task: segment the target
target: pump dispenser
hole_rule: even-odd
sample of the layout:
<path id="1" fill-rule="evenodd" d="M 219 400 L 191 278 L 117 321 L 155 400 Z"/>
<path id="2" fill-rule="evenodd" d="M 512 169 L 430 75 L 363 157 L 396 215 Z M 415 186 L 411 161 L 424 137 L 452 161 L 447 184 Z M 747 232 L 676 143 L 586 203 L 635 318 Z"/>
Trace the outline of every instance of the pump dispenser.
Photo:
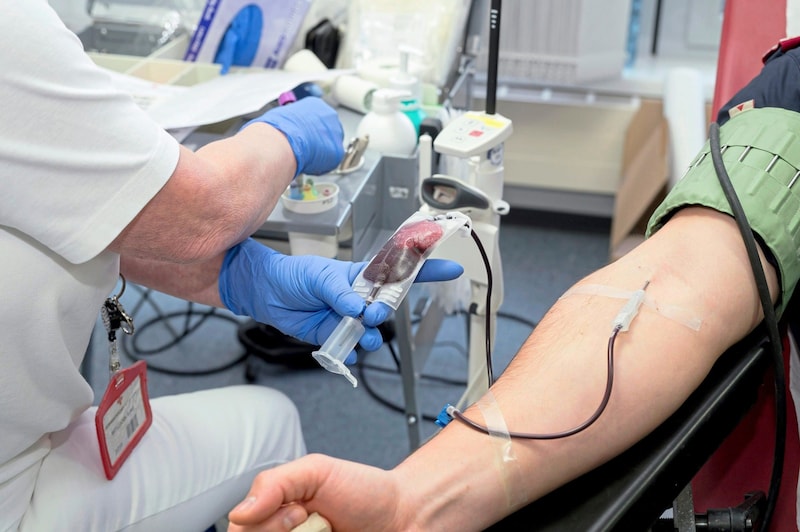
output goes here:
<path id="1" fill-rule="evenodd" d="M 425 112 L 421 109 L 422 96 L 422 92 L 420 80 L 415 76 L 410 73 L 409 62 L 409 58 L 411 54 L 421 54 L 416 50 L 406 46 L 400 46 L 400 61 L 398 71 L 390 77 L 389 82 L 391 88 L 398 90 L 406 91 L 410 93 L 410 97 L 405 99 L 401 103 L 401 111 L 408 116 L 414 125 L 417 136 L 420 131 L 420 126 L 425 117 Z"/>
<path id="2" fill-rule="evenodd" d="M 410 92 L 391 89 L 378 89 L 373 93 L 371 110 L 360 122 L 357 129 L 357 136 L 361 137 L 365 135 L 369 135 L 369 142 L 368 149 L 376 151 L 384 155 L 389 155 L 405 157 L 413 155 L 417 144 L 417 134 L 411 121 L 401 110 L 401 102 L 410 97 Z"/>

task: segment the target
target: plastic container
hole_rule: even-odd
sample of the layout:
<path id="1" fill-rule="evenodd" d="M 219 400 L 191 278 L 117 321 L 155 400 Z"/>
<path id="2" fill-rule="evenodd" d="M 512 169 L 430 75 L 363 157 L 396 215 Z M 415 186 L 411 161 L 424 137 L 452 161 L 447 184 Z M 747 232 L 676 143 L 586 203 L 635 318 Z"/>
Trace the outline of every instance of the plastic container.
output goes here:
<path id="1" fill-rule="evenodd" d="M 290 187 L 283 194 L 281 198 L 284 208 L 295 213 L 314 215 L 332 209 L 338 204 L 339 187 L 333 183 L 319 183 L 312 186 L 316 191 L 316 197 L 303 199 L 302 194 L 297 198 L 297 189 Z M 327 235 L 289 231 L 288 236 L 291 255 L 316 255 L 335 259 L 338 253 L 338 240 L 336 235 Z"/>
<path id="2" fill-rule="evenodd" d="M 284 208 L 294 212 L 305 214 L 312 214 L 324 212 L 334 207 L 338 202 L 339 187 L 335 184 L 326 182 L 313 185 L 316 190 L 316 195 L 313 199 L 291 198 L 292 192 L 291 188 L 287 188 L 282 195 L 282 201 Z"/>
<path id="3" fill-rule="evenodd" d="M 375 83 L 353 75 L 341 75 L 336 78 L 332 84 L 331 89 L 331 94 L 333 98 L 338 104 L 360 113 L 365 114 L 369 112 L 372 104 L 372 99 L 375 92 L 379 87 Z"/>
<path id="4" fill-rule="evenodd" d="M 409 92 L 390 89 L 377 89 L 372 96 L 372 109 L 360 122 L 357 129 L 357 137 L 369 135 L 369 144 L 367 149 L 375 151 L 383 155 L 406 157 L 413 155 L 416 149 L 418 139 L 416 130 L 412 122 L 401 110 L 401 102 L 409 97 Z"/>

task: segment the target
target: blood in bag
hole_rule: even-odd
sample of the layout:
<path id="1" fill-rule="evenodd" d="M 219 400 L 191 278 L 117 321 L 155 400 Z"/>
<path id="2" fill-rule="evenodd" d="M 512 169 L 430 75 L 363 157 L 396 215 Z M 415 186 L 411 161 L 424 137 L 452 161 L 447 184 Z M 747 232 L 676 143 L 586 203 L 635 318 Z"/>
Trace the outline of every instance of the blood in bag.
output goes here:
<path id="1" fill-rule="evenodd" d="M 440 224 L 431 220 L 422 220 L 400 228 L 369 263 L 363 272 L 363 278 L 376 284 L 375 286 L 403 281 L 414 272 L 427 251 L 438 242 L 445 232 Z"/>

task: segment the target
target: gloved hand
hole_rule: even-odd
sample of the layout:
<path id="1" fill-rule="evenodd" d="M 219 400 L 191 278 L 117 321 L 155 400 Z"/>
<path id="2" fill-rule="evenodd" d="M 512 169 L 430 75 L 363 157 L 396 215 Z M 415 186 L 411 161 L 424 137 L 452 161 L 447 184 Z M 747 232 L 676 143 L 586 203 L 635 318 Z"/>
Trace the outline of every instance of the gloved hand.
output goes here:
<path id="1" fill-rule="evenodd" d="M 364 311 L 363 322 L 367 328 L 359 343 L 365 350 L 377 350 L 384 341 L 376 327 L 392 313 L 391 308 L 381 303 L 374 303 L 365 308 L 365 301 L 351 289 L 351 284 L 367 262 L 355 263 L 308 255 L 296 256 L 283 255 L 251 239 L 247 239 L 227 251 L 219 276 L 219 291 L 223 304 L 235 314 L 248 316 L 259 322 L 271 325 L 287 334 L 314 345 L 322 345 L 338 324 L 342 316 L 358 317 Z M 456 262 L 440 259 L 428 259 L 417 276 L 417 282 L 450 280 L 460 276 L 464 269 Z"/>
<path id="2" fill-rule="evenodd" d="M 318 97 L 305 97 L 291 104 L 272 108 L 259 117 L 247 122 L 243 128 L 257 122 L 264 122 L 276 128 L 285 135 L 294 153 L 297 163 L 297 175 L 301 173 L 312 175 L 321 175 L 336 168 L 344 156 L 344 134 L 342 125 L 335 110 Z"/>
<path id="3" fill-rule="evenodd" d="M 220 45 L 215 55 L 214 63 L 221 64 L 220 74 L 227 74 L 231 65 L 244 66 L 252 65 L 257 52 L 263 25 L 263 17 L 261 9 L 254 5 L 248 5 L 240 10 L 227 29 Z"/>

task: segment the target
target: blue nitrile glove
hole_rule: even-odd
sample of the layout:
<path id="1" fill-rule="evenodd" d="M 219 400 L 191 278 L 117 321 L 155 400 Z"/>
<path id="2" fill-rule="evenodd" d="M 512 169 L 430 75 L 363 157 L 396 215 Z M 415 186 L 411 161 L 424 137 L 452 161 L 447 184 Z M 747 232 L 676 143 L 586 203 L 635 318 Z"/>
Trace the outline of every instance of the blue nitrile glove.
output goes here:
<path id="1" fill-rule="evenodd" d="M 312 175 L 321 175 L 336 168 L 344 156 L 344 134 L 342 125 L 335 110 L 318 97 L 306 97 L 287 105 L 272 108 L 259 117 L 247 122 L 243 128 L 257 122 L 264 122 L 276 128 L 285 135 L 294 153 L 297 163 L 297 175 L 301 173 Z"/>
<path id="2" fill-rule="evenodd" d="M 367 262 L 355 263 L 309 255 L 293 256 L 283 255 L 249 238 L 227 251 L 219 276 L 219 291 L 223 304 L 235 314 L 248 316 L 259 322 L 274 326 L 283 332 L 313 345 L 322 345 L 338 324 L 342 316 L 358 317 L 363 311 L 366 330 L 359 343 L 366 350 L 377 350 L 384 341 L 376 327 L 390 315 L 393 310 L 382 303 L 375 303 L 365 308 L 365 302 L 350 286 Z M 442 259 L 428 259 L 417 276 L 417 282 L 450 280 L 460 276 L 464 269 L 455 262 Z"/>
<path id="3" fill-rule="evenodd" d="M 231 65 L 244 66 L 251 66 L 256 55 L 262 31 L 263 21 L 263 16 L 260 8 L 254 5 L 249 5 L 240 10 L 227 29 L 215 55 L 214 63 L 221 64 L 220 74 L 227 74 Z"/>

